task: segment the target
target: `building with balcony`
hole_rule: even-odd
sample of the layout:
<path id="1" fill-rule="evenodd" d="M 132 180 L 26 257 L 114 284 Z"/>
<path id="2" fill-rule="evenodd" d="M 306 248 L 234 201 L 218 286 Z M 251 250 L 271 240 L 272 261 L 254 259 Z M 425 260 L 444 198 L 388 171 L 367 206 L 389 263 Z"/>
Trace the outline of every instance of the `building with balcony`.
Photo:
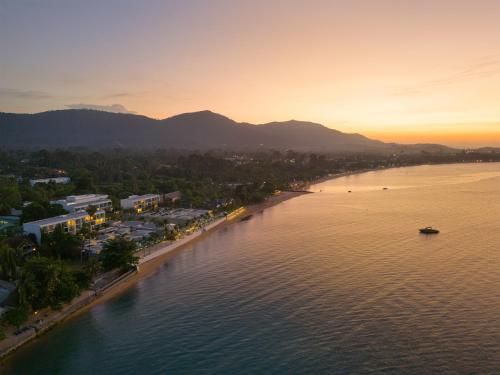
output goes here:
<path id="1" fill-rule="evenodd" d="M 130 196 L 127 198 L 120 201 L 122 209 L 129 210 L 133 210 L 137 213 L 141 213 L 152 209 L 156 209 L 158 207 L 160 200 L 160 195 L 156 194 L 148 194 L 140 196 L 134 195 Z"/>
<path id="2" fill-rule="evenodd" d="M 43 233 L 50 233 L 54 231 L 57 226 L 62 226 L 64 232 L 73 234 L 74 235 L 79 233 L 85 223 L 89 224 L 93 228 L 102 224 L 105 222 L 105 211 L 99 209 L 92 217 L 85 211 L 76 212 L 68 214 L 26 223 L 23 224 L 23 229 L 24 233 L 34 235 L 38 244 L 41 244 Z"/>
<path id="3" fill-rule="evenodd" d="M 98 210 L 112 210 L 112 202 L 108 195 L 102 194 L 87 194 L 83 195 L 77 195 L 69 196 L 64 199 L 53 201 L 50 202 L 53 204 L 58 204 L 62 205 L 65 210 L 69 212 L 80 212 L 85 211 L 91 206 L 95 207 Z"/>

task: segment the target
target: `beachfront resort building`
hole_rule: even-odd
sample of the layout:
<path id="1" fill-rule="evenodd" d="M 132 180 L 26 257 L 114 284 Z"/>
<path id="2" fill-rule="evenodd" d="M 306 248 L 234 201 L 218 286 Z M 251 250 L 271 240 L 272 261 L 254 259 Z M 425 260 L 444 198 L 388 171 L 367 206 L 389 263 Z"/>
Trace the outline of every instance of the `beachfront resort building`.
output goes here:
<path id="1" fill-rule="evenodd" d="M 75 212 L 68 214 L 26 223 L 23 224 L 23 231 L 27 234 L 33 234 L 40 245 L 43 233 L 50 233 L 54 231 L 56 227 L 60 225 L 65 232 L 75 235 L 80 231 L 85 223 L 88 223 L 92 228 L 100 225 L 105 222 L 105 211 L 101 210 L 95 212 L 95 214 L 91 216 L 85 211 Z"/>
<path id="2" fill-rule="evenodd" d="M 51 182 L 58 184 L 67 184 L 71 182 L 71 178 L 69 177 L 56 177 L 52 178 L 36 179 L 31 179 L 29 180 L 30 184 L 32 187 L 37 184 L 47 184 Z"/>
<path id="3" fill-rule="evenodd" d="M 160 195 L 156 194 L 147 194 L 145 195 L 133 195 L 121 200 L 121 205 L 122 209 L 129 210 L 133 210 L 137 213 L 141 213 L 152 209 L 156 209 L 158 207 L 160 200 Z"/>
<path id="4" fill-rule="evenodd" d="M 50 202 L 53 204 L 58 204 L 62 205 L 65 210 L 69 212 L 80 212 L 85 211 L 91 206 L 95 207 L 98 210 L 112 210 L 112 202 L 108 195 L 102 194 L 87 194 L 83 195 L 75 195 L 69 196 L 64 199 L 53 201 Z"/>

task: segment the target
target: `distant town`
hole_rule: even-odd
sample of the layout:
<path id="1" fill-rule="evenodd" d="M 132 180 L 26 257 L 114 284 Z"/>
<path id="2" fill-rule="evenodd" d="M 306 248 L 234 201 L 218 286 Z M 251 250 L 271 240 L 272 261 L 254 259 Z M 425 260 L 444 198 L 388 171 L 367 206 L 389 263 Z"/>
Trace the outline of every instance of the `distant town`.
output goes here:
<path id="1" fill-rule="evenodd" d="M 246 206 L 259 203 L 285 192 L 299 192 L 307 190 L 309 184 L 321 179 L 354 172 L 423 164 L 500 161 L 500 154 L 496 150 L 462 151 L 455 153 L 345 154 L 323 154 L 276 151 L 237 153 L 225 151 L 202 153 L 175 151 L 138 152 L 117 149 L 105 152 L 74 150 L 8 151 L 0 153 L 0 310 L 2 317 L 0 337 L 8 348 L 17 346 L 23 339 L 44 329 L 51 323 L 89 302 L 113 284 L 136 271 L 140 264 L 164 253 L 215 226 L 242 213 Z"/>

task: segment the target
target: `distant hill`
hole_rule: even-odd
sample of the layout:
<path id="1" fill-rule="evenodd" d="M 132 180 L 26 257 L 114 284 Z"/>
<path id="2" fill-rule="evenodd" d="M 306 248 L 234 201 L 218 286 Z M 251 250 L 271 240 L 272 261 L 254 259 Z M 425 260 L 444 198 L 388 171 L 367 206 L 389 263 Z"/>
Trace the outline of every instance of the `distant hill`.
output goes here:
<path id="1" fill-rule="evenodd" d="M 376 141 L 358 134 L 347 134 L 315 123 L 298 121 L 275 122 L 259 125 L 244 123 L 238 123 L 224 116 L 208 111 L 181 114 L 162 120 L 157 120 L 138 115 L 114 113 L 92 110 L 81 109 L 52 111 L 34 114 L 22 114 L 0 113 L 0 147 L 13 149 L 26 148 L 64 148 L 81 147 L 98 149 L 120 147 L 143 149 L 172 148 L 194 150 L 221 149 L 244 150 L 267 149 L 293 149 L 298 151 L 337 152 L 389 152 L 406 150 L 412 152 L 427 150 L 446 152 L 453 149 L 438 145 L 420 145 L 404 146 Z"/>
<path id="2" fill-rule="evenodd" d="M 488 153 L 495 154 L 500 153 L 500 147 L 483 147 L 475 150 L 476 151 L 480 153 Z"/>

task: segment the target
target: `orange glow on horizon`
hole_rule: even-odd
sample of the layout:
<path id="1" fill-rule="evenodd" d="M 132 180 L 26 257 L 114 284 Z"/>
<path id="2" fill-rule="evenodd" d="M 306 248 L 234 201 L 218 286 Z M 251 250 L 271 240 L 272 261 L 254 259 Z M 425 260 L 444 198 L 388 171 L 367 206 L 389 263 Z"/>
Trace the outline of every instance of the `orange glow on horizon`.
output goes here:
<path id="1" fill-rule="evenodd" d="M 69 108 L 89 108 L 136 113 L 159 119 L 183 113 L 208 109 L 236 120 L 255 124 L 293 119 L 315 122 L 340 130 L 398 142 L 464 142 L 468 145 L 499 144 L 500 107 L 497 102 L 500 95 L 500 1 L 486 0 L 399 1 L 395 0 L 361 1 L 302 0 L 292 1 L 206 1 L 196 2 L 174 0 L 146 2 L 124 2 L 118 7 L 102 2 L 98 18 L 94 7 L 72 4 L 48 7 L 44 2 L 7 1 L 1 12 L 0 35 L 3 49 L 10 52 L 2 57 L 2 81 L 0 89 L 0 111 L 26 113 Z M 475 123 L 498 123 L 485 130 Z M 465 124 L 452 129 L 450 123 Z"/>
<path id="2" fill-rule="evenodd" d="M 487 132 L 475 132 L 472 130 L 468 132 L 447 133 L 429 132 L 422 132 L 414 131 L 389 133 L 387 132 L 376 132 L 365 134 L 370 138 L 380 140 L 386 142 L 402 143 L 406 144 L 425 143 L 436 143 L 446 145 L 453 147 L 466 148 L 475 147 L 500 147 L 500 131 L 485 133 Z"/>

